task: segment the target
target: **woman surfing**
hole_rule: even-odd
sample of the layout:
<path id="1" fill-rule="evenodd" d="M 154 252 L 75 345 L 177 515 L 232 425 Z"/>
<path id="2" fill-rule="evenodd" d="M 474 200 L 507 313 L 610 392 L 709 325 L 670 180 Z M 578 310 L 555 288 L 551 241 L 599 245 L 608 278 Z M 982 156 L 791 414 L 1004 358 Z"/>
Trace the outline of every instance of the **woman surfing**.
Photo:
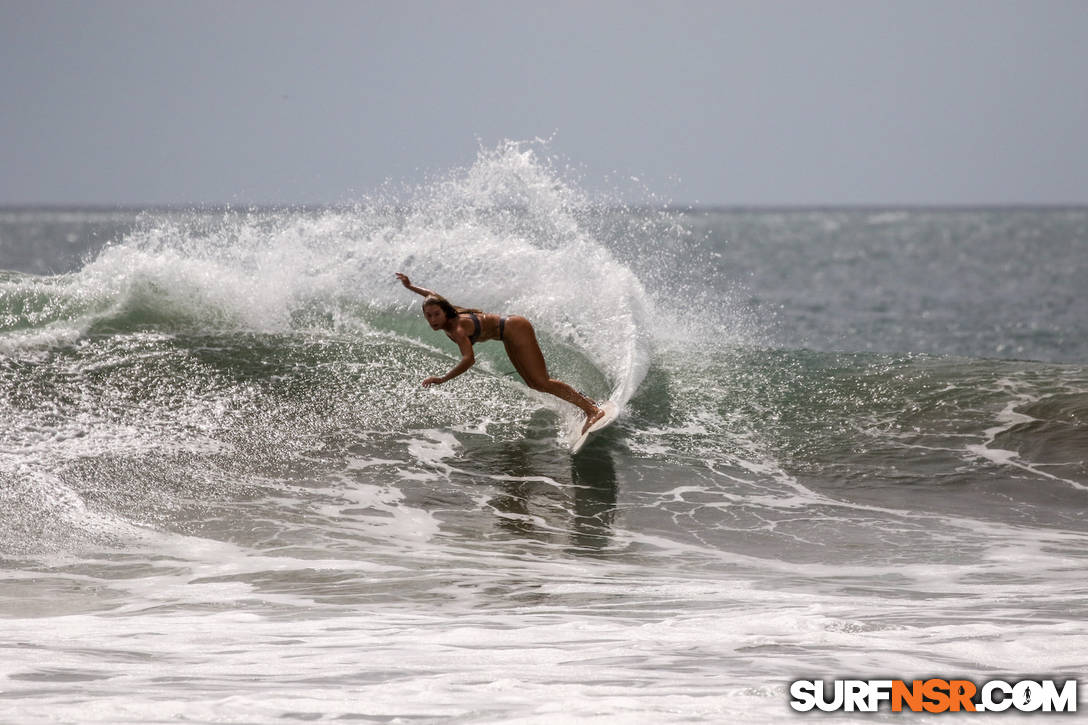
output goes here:
<path id="1" fill-rule="evenodd" d="M 462 356 L 460 362 L 444 376 L 426 378 L 421 384 L 426 387 L 446 382 L 468 370 L 475 362 L 473 344 L 497 339 L 503 343 L 510 360 L 527 385 L 534 390 L 551 394 L 580 408 L 586 415 L 583 433 L 605 415 L 604 411 L 594 402 L 564 382 L 550 378 L 545 361 L 530 321 L 519 315 L 502 316 L 484 313 L 480 310 L 455 307 L 447 300 L 433 291 L 413 285 L 405 274 L 397 273 L 397 277 L 406 288 L 424 297 L 422 307 L 424 316 L 432 329 L 444 331 L 449 338 L 457 344 Z"/>

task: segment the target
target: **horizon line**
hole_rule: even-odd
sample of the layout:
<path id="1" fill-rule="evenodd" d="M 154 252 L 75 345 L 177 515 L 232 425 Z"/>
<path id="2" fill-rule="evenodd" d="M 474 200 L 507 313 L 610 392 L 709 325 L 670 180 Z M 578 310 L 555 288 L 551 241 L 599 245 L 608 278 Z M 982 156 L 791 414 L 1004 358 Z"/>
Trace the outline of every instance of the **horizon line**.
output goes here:
<path id="1" fill-rule="evenodd" d="M 604 209 L 659 210 L 682 212 L 717 211 L 746 211 L 893 210 L 950 210 L 1046 209 L 1053 210 L 1088 208 L 1088 201 L 1044 202 L 818 202 L 670 202 L 657 203 L 636 202 L 628 203 L 617 202 L 600 205 Z M 338 202 L 225 202 L 221 201 L 185 202 L 0 202 L 0 211 L 30 210 L 151 211 L 299 210 L 308 211 L 332 209 L 350 209 L 367 205 L 365 200 Z"/>

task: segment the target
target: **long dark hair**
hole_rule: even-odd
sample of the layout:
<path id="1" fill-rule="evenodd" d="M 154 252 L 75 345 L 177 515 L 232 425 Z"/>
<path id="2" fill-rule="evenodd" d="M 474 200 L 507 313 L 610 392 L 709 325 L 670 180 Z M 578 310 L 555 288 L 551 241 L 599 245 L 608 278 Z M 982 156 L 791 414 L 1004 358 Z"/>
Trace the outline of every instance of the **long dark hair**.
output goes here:
<path id="1" fill-rule="evenodd" d="M 466 313 L 483 314 L 481 310 L 472 308 L 465 308 L 452 305 L 447 299 L 442 296 L 437 294 L 426 296 L 421 306 L 436 305 L 442 309 L 448 319 L 454 318 Z"/>

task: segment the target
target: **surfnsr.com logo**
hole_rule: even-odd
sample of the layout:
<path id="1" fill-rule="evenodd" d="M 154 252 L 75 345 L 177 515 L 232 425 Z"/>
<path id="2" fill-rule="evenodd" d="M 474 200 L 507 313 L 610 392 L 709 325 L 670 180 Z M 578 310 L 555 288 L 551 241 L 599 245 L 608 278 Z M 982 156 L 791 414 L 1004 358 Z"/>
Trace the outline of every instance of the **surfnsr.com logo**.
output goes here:
<path id="1" fill-rule="evenodd" d="M 892 712 L 908 711 L 932 713 L 953 712 L 1001 712 L 1010 710 L 1022 712 L 1077 712 L 1077 680 L 1023 680 L 1011 683 L 1001 680 L 993 680 L 977 685 L 970 680 L 933 678 L 925 680 L 835 680 L 829 683 L 819 680 L 799 680 L 792 682 L 789 689 L 791 708 L 798 712 L 819 711 L 877 712 L 885 703 Z"/>

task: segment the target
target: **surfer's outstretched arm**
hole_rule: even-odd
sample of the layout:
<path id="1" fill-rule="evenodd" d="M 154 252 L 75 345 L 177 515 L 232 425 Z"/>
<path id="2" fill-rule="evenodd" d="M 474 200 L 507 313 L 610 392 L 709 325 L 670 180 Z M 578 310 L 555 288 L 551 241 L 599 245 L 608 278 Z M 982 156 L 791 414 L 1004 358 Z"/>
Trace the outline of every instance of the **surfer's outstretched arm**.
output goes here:
<path id="1" fill-rule="evenodd" d="M 458 364 L 445 375 L 440 377 L 429 377 L 423 381 L 422 385 L 425 387 L 436 384 L 441 384 L 463 373 L 473 366 L 475 361 L 472 343 L 467 339 L 469 338 L 457 330 L 455 333 L 447 333 L 449 337 L 457 343 L 462 354 L 462 358 Z"/>
<path id="2" fill-rule="evenodd" d="M 430 297 L 437 296 L 437 293 L 431 290 L 420 287 L 412 284 L 407 276 L 401 273 L 396 273 L 396 276 L 406 288 L 424 297 Z"/>

